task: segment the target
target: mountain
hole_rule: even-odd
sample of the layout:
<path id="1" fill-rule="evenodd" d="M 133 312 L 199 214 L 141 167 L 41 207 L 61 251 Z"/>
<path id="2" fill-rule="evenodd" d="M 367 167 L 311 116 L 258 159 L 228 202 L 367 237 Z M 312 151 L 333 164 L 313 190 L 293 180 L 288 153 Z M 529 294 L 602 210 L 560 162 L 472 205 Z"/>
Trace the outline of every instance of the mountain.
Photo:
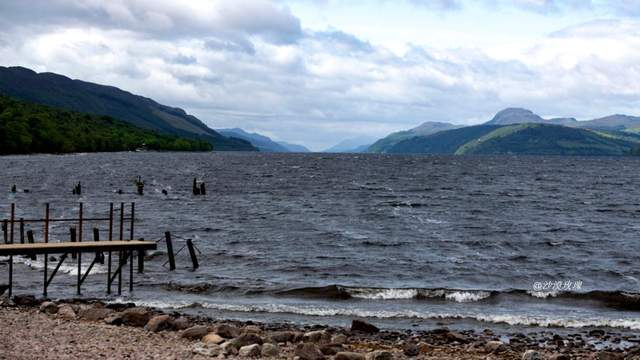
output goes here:
<path id="1" fill-rule="evenodd" d="M 322 152 L 329 153 L 358 153 L 365 152 L 368 147 L 369 147 L 373 140 L 368 137 L 358 137 L 346 139 L 331 147 Z"/>
<path id="2" fill-rule="evenodd" d="M 198 119 L 181 109 L 162 105 L 148 98 L 132 94 L 112 86 L 106 86 L 78 80 L 73 80 L 64 76 L 52 73 L 38 73 L 22 67 L 0 67 L 0 94 L 6 95 L 26 101 L 54 107 L 86 113 L 109 116 L 130 123 L 135 126 L 165 134 L 203 140 L 210 142 L 216 150 L 232 150 L 253 151 L 257 150 L 249 143 L 240 139 L 224 137 L 208 127 Z"/>
<path id="3" fill-rule="evenodd" d="M 626 130 L 637 131 L 640 127 L 640 117 L 631 116 L 625 115 L 613 115 L 605 117 L 586 121 L 581 121 L 577 122 L 576 126 L 583 128 L 597 129 L 616 130 Z"/>
<path id="4" fill-rule="evenodd" d="M 59 153 L 90 152 L 129 151 L 140 149 L 182 151 L 208 151 L 212 150 L 212 145 L 204 140 L 187 139 L 169 135 L 162 135 L 104 115 L 94 115 L 72 111 L 58 109 L 42 105 L 25 102 L 4 96 L 0 96 L 0 154 Z"/>
<path id="5" fill-rule="evenodd" d="M 529 110 L 520 108 L 507 108 L 497 113 L 493 118 L 493 119 L 485 123 L 487 125 L 504 125 L 524 123 L 543 123 L 547 121 Z"/>
<path id="6" fill-rule="evenodd" d="M 266 136 L 256 133 L 251 133 L 239 128 L 233 128 L 229 129 L 217 129 L 217 131 L 223 135 L 242 139 L 248 141 L 262 152 L 310 152 L 310 150 L 303 146 L 284 142 L 277 142 Z"/>
<path id="7" fill-rule="evenodd" d="M 600 131 L 549 124 L 535 123 L 526 123 L 510 125 L 480 125 L 445 131 L 427 136 L 415 137 L 401 141 L 390 149 L 389 153 L 455 154 L 460 155 L 492 155 L 503 154 L 526 155 L 624 155 L 640 145 L 640 135 L 611 131 Z"/>
<path id="8" fill-rule="evenodd" d="M 427 136 L 441 131 L 453 129 L 458 127 L 460 127 L 449 123 L 439 122 L 426 122 L 417 127 L 409 130 L 393 133 L 373 143 L 367 150 L 367 152 L 376 153 L 384 153 L 388 152 L 390 148 L 401 141 L 417 136 Z"/>
<path id="9" fill-rule="evenodd" d="M 285 142 L 277 142 L 281 145 L 286 148 L 291 152 L 298 153 L 306 153 L 311 152 L 309 149 L 304 146 Z"/>
<path id="10" fill-rule="evenodd" d="M 505 125 L 531 123 L 538 123 L 559 125 L 589 129 L 621 131 L 629 130 L 640 129 L 640 117 L 624 115 L 613 115 L 596 119 L 579 121 L 574 118 L 559 118 L 545 119 L 541 117 L 529 110 L 518 108 L 508 108 L 497 113 L 492 120 L 485 123 L 487 125 Z"/>

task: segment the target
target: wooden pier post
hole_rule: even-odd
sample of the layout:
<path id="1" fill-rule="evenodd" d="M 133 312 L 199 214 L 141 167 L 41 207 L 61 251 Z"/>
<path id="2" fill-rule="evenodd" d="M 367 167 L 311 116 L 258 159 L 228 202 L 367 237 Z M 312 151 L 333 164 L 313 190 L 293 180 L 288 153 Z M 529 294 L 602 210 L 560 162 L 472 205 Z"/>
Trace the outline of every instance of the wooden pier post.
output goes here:
<path id="1" fill-rule="evenodd" d="M 112 253 L 110 250 L 108 253 L 108 260 L 107 289 L 107 294 L 111 294 L 111 285 L 112 257 Z M 108 240 L 111 241 L 113 240 L 113 203 L 110 203 L 109 214 Z"/>
<path id="2" fill-rule="evenodd" d="M 2 228 L 4 243 L 7 244 L 8 244 L 9 240 L 8 239 L 8 220 L 6 219 L 4 219 L 2 223 Z"/>
<path id="3" fill-rule="evenodd" d="M 104 263 L 104 254 L 100 252 L 97 252 L 96 255 L 97 261 L 98 263 L 103 265 Z M 93 237 L 94 241 L 98 242 L 100 241 L 99 236 L 99 229 L 97 228 L 93 228 Z"/>
<path id="4" fill-rule="evenodd" d="M 77 236 L 76 229 L 75 227 L 71 227 L 69 228 L 70 236 L 70 242 L 76 242 L 77 240 Z M 77 253 L 73 252 L 75 253 L 72 253 L 72 259 L 76 259 L 77 257 Z"/>
<path id="5" fill-rule="evenodd" d="M 124 240 L 124 202 L 120 202 L 120 213 L 119 234 L 119 240 Z M 121 269 L 124 263 L 123 262 L 124 253 L 122 251 L 120 252 L 119 253 L 119 267 L 120 271 L 118 271 L 118 295 L 121 295 L 122 291 L 122 273 Z"/>
<path id="6" fill-rule="evenodd" d="M 195 251 L 194 246 L 191 239 L 187 239 L 187 246 L 191 259 L 194 272 L 199 266 Z"/>
<path id="7" fill-rule="evenodd" d="M 44 235 L 44 242 L 48 244 L 49 228 L 49 214 L 50 210 L 49 203 L 45 203 L 45 221 L 43 233 Z M 44 265 L 44 283 L 45 285 L 43 290 L 43 294 L 46 299 L 47 296 L 47 288 L 46 284 L 48 283 L 48 255 L 43 253 Z"/>
<path id="8" fill-rule="evenodd" d="M 32 230 L 28 230 L 27 233 L 27 240 L 29 244 L 33 244 L 34 242 L 34 237 L 33 232 Z M 31 255 L 30 258 L 32 260 L 37 260 L 37 256 L 34 254 L 35 255 Z"/>
<path id="9" fill-rule="evenodd" d="M 21 217 L 19 221 L 20 240 L 20 244 L 24 244 L 25 238 L 25 231 L 24 222 L 24 218 Z"/>
<path id="10" fill-rule="evenodd" d="M 77 295 L 81 295 L 82 272 L 81 266 L 82 262 L 82 253 L 78 251 L 77 258 Z M 83 204 L 81 201 L 79 204 L 79 212 L 78 235 L 78 242 L 82 242 L 83 226 Z"/>
<path id="11" fill-rule="evenodd" d="M 169 257 L 170 271 L 171 271 L 175 270 L 176 266 L 175 264 L 175 260 L 172 243 L 171 234 L 168 230 L 165 234 L 166 243 L 168 256 Z"/>
<path id="12" fill-rule="evenodd" d="M 11 215 L 10 222 L 11 220 L 10 229 L 10 244 L 13 244 L 14 236 L 14 232 L 15 210 L 15 203 L 11 203 L 11 212 L 10 217 Z M 8 293 L 9 299 L 11 298 L 12 294 L 13 272 L 13 256 L 10 256 L 9 265 L 9 286 Z"/>

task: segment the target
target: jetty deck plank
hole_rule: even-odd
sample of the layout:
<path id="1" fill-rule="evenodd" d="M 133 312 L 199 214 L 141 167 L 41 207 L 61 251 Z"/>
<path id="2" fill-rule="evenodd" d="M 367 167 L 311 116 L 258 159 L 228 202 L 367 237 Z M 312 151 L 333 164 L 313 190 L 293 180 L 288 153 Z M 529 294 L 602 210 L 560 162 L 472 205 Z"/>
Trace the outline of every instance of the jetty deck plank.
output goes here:
<path id="1" fill-rule="evenodd" d="M 80 253 L 119 251 L 133 251 L 154 250 L 158 248 L 156 242 L 135 240 L 114 240 L 108 241 L 64 242 L 57 242 L 26 244 L 0 244 L 0 256 L 52 254 Z"/>

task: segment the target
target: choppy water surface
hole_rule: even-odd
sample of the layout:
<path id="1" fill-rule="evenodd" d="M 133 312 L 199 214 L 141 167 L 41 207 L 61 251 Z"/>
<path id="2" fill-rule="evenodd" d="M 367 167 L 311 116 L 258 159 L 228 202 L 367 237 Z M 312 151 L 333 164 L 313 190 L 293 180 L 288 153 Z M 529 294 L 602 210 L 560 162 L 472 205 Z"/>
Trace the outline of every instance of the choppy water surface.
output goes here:
<path id="1" fill-rule="evenodd" d="M 212 153 L 206 154 L 144 153 L 59 155 L 0 157 L 0 214 L 8 214 L 11 201 L 18 205 L 18 217 L 41 217 L 45 202 L 51 203 L 52 217 L 76 216 L 79 201 L 85 202 L 86 216 L 106 214 L 109 202 L 136 202 L 137 237 L 159 239 L 166 230 L 183 237 L 194 239 L 200 251 L 200 270 L 191 273 L 186 250 L 177 256 L 179 269 L 171 274 L 162 265 L 166 260 L 164 242 L 148 264 L 132 298 L 115 299 L 233 318 L 324 323 L 343 323 L 353 316 L 367 316 L 387 327 L 470 326 L 531 325 L 569 327 L 607 326 L 640 331 L 640 223 L 640 158 L 391 156 L 368 155 Z M 19 259 L 16 293 L 41 292 L 42 262 Z M 74 297 L 75 266 L 70 262 L 49 290 L 52 296 Z M 83 295 L 105 297 L 105 274 L 87 279 Z M 191 182 L 194 177 L 206 180 L 208 193 L 204 198 L 191 195 Z M 140 174 L 147 183 L 145 196 L 134 195 L 133 179 Z M 68 239 L 68 225 L 56 224 L 51 236 L 55 239 Z M 71 190 L 77 181 L 83 181 L 83 196 L 72 196 Z M 13 184 L 30 192 L 9 193 Z M 105 224 L 101 225 L 102 237 L 106 236 Z M 33 228 L 40 239 L 41 228 Z M 5 263 L 0 268 L 6 274 Z"/>

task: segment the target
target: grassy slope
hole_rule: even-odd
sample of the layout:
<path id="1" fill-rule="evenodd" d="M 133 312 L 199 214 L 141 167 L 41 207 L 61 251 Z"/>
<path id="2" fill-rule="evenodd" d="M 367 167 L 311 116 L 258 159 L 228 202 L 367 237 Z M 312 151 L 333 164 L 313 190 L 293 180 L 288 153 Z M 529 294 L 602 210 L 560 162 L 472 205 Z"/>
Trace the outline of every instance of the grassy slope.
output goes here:
<path id="1" fill-rule="evenodd" d="M 501 127 L 494 125 L 478 125 L 443 131 L 430 135 L 413 137 L 402 141 L 389 148 L 388 153 L 440 154 L 451 154 L 455 153 L 457 149 L 468 142 L 478 138 Z"/>
<path id="2" fill-rule="evenodd" d="M 624 155 L 637 146 L 640 139 L 635 139 L 630 136 L 624 136 L 616 132 L 602 132 L 554 125 L 538 124 L 520 124 L 506 126 L 471 141 L 460 147 L 455 153 L 460 154 L 517 154 L 540 155 Z"/>
<path id="3" fill-rule="evenodd" d="M 121 151 L 134 150 L 143 146 L 148 149 L 155 150 L 190 151 L 205 151 L 213 149 L 208 141 L 181 138 L 169 135 L 162 135 L 150 130 L 143 129 L 107 116 L 92 115 L 73 111 L 63 110 L 16 100 L 5 96 L 0 96 L 0 154 L 51 153 L 89 152 L 108 151 Z"/>

